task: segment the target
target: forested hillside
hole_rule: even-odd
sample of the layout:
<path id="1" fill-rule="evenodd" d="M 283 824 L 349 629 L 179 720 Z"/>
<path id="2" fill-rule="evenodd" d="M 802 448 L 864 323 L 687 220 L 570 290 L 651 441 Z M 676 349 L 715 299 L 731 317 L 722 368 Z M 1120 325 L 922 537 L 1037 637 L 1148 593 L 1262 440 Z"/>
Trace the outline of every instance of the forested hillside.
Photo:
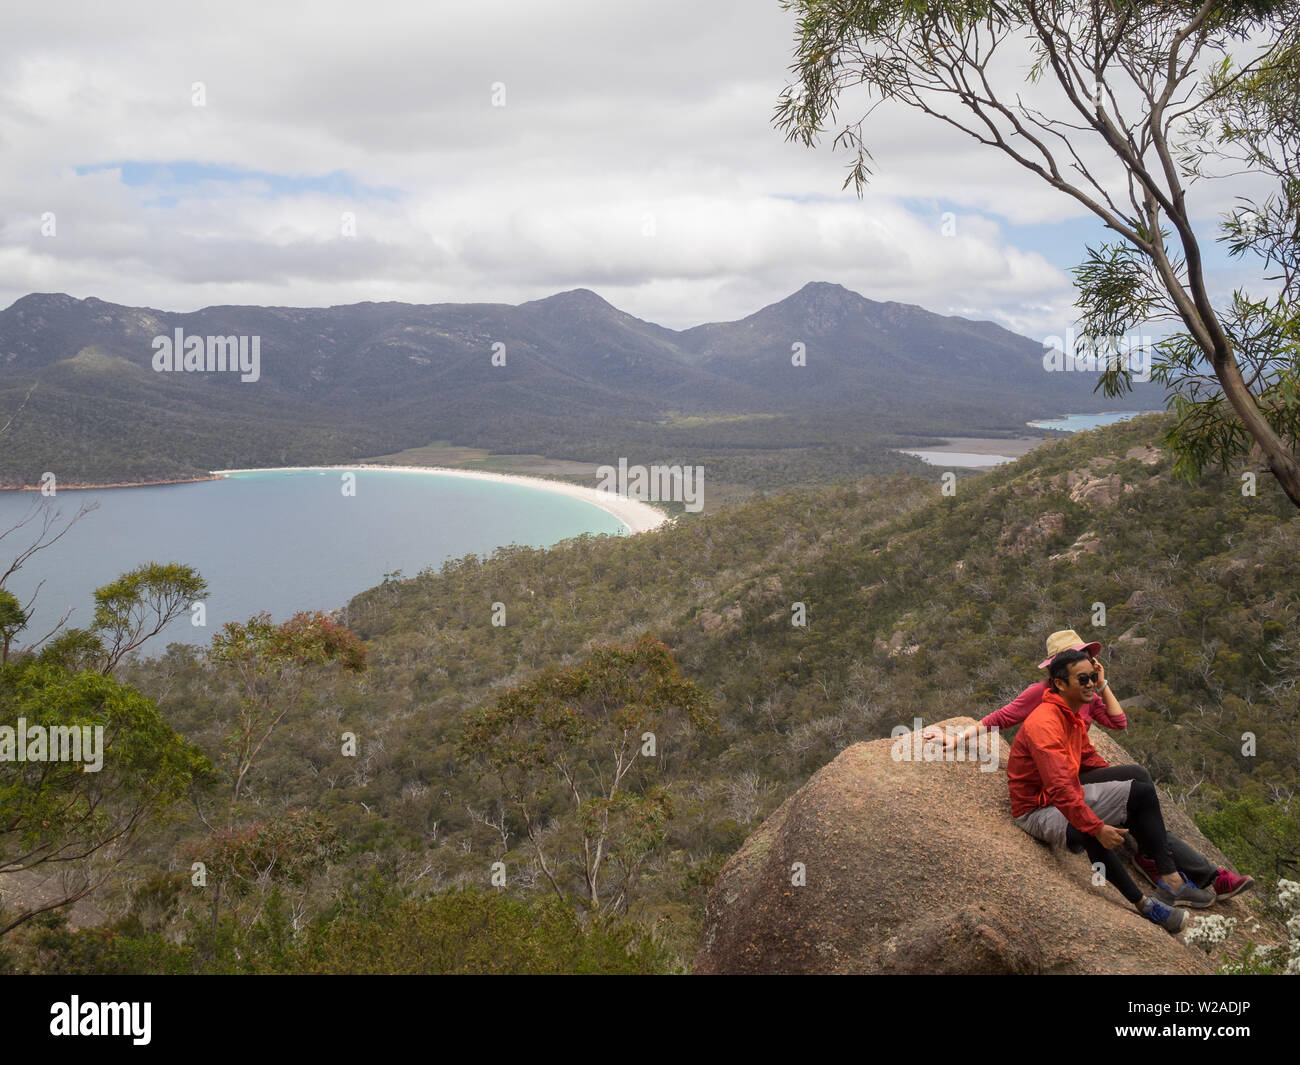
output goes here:
<path id="1" fill-rule="evenodd" d="M 713 481 L 769 488 L 920 468 L 916 461 L 891 451 L 960 431 L 976 435 L 1022 433 L 1029 419 L 1067 411 L 1150 410 L 1162 406 L 1163 390 L 1150 383 L 1117 400 L 1093 394 L 1094 374 L 1043 372 L 1041 344 L 990 323 L 937 315 L 918 307 L 872 301 L 839 285 L 814 283 L 742 320 L 676 331 L 630 316 L 584 288 L 521 304 L 363 304 L 331 308 L 209 307 L 187 314 L 33 293 L 0 312 L 0 488 L 35 484 L 49 471 L 65 486 L 193 478 L 215 469 L 349 462 L 442 441 L 461 446 L 582 461 L 705 464 Z M 173 345 L 177 336 L 204 343 L 246 338 L 259 339 L 255 371 L 158 372 L 153 362 L 159 337 Z"/>
<path id="2" fill-rule="evenodd" d="M 1299 517 L 1265 474 L 1247 495 L 1239 471 L 1214 472 L 1187 484 L 1153 446 L 1165 418 L 1157 415 L 1043 446 L 1021 461 L 958 484 L 950 497 L 934 482 L 897 476 L 774 495 L 632 538 L 584 537 L 547 550 L 510 548 L 377 587 L 354 599 L 338 619 L 367 642 L 366 671 L 318 670 L 253 764 L 236 811 L 242 839 L 271 845 L 256 826 L 282 824 L 312 810 L 314 858 L 283 877 L 272 862 L 230 898 L 214 931 L 210 890 L 191 886 L 191 862 L 214 849 L 209 830 L 191 813 L 152 833 L 128 874 L 98 896 L 119 931 L 112 948 L 56 929 L 26 930 L 9 964 L 51 967 L 102 964 L 187 970 L 205 967 L 332 969 L 433 919 L 420 906 L 444 906 L 470 922 L 540 920 L 541 956 L 566 940 L 565 918 L 545 909 L 548 896 L 584 897 L 582 842 L 591 830 L 559 779 L 540 780 L 529 800 L 551 871 L 541 868 L 500 764 L 520 730 L 484 744 L 485 707 L 505 721 L 520 684 L 537 695 L 605 681 L 595 645 L 663 641 L 684 681 L 706 698 L 698 719 L 662 721 L 653 768 L 627 778 L 626 795 L 601 808 L 619 820 L 627 906 L 610 915 L 613 941 L 590 941 L 594 969 L 625 956 L 626 937 L 654 928 L 657 946 L 637 938 L 636 967 L 672 970 L 693 956 L 704 892 L 719 867 L 766 814 L 845 746 L 913 722 L 995 710 L 1037 678 L 1045 635 L 1069 626 L 1104 642 L 1103 659 L 1131 722 L 1123 742 L 1228 853 L 1267 884 L 1298 869 L 1300 821 L 1293 794 L 1300 767 L 1295 725 L 1300 708 Z M 163 659 L 120 666 L 117 676 L 156 701 L 166 721 L 220 765 L 242 692 L 236 675 L 176 644 Z M 460 886 L 492 891 L 494 874 L 505 881 L 497 902 L 418 902 Z M 548 919 L 503 915 L 506 898 L 553 913 Z M 130 953 L 151 934 L 170 937 L 168 948 Z M 671 670 L 646 658 L 658 684 Z"/>

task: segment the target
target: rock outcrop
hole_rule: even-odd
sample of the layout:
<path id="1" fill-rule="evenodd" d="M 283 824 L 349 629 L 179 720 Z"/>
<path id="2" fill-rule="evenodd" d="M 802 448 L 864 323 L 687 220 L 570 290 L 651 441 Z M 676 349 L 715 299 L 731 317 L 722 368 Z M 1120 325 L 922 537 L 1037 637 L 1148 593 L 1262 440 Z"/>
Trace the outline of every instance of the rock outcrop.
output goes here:
<path id="1" fill-rule="evenodd" d="M 1042 514 L 1031 522 L 1004 527 L 997 546 L 1008 555 L 1021 555 L 1033 548 L 1043 545 L 1064 531 L 1064 514 L 1060 512 Z"/>
<path id="2" fill-rule="evenodd" d="M 1208 957 L 1140 916 L 1112 886 L 1094 887 L 1087 856 L 1056 852 L 1022 832 L 1010 818 L 1005 765 L 1010 743 L 1000 743 L 1000 757 L 977 761 L 901 760 L 915 753 L 910 738 L 859 743 L 843 751 L 769 817 L 722 869 L 710 895 L 696 973 L 1003 973 L 1192 974 L 1213 971 Z M 1162 793 L 1168 827 L 1220 865 L 1228 862 Z M 1093 727 L 1090 739 L 1112 765 L 1134 761 L 1110 737 Z M 1242 897 L 1215 906 L 1212 912 L 1254 920 Z M 944 724 L 971 724 L 960 717 Z"/>

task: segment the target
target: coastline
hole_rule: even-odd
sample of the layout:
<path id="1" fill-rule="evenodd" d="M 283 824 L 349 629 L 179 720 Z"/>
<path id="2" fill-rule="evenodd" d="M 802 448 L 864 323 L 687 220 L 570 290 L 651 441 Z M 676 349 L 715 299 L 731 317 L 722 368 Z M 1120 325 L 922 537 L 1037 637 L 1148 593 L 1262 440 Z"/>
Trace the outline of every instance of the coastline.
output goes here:
<path id="1" fill-rule="evenodd" d="M 147 487 L 207 482 L 222 479 L 214 472 L 206 476 L 146 481 L 140 482 L 92 483 L 60 483 L 56 485 L 58 491 L 84 491 L 108 489 Z M 42 491 L 42 485 L 0 485 L 0 491 Z"/>
<path id="2" fill-rule="evenodd" d="M 211 479 L 217 479 L 234 474 L 309 471 L 363 471 L 402 472 L 451 476 L 504 483 L 556 492 L 587 502 L 609 513 L 626 527 L 629 535 L 651 531 L 672 520 L 666 513 L 647 503 L 592 488 L 544 478 L 518 474 L 510 474 L 439 467 L 391 465 L 368 463 L 321 466 L 300 466 L 248 469 L 213 470 Z"/>

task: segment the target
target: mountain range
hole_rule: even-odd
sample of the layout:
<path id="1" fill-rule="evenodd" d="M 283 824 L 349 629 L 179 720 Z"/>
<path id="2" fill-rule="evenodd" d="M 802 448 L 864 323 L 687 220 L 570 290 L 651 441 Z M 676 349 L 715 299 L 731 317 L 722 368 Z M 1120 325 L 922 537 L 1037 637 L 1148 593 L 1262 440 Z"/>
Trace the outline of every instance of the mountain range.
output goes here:
<path id="1" fill-rule="evenodd" d="M 1062 412 L 1152 408 L 1161 405 L 1152 385 L 1119 401 L 1094 395 L 1090 375 L 1045 373 L 1041 344 L 991 323 L 941 316 L 914 306 L 873 301 L 836 284 L 815 282 L 739 321 L 707 324 L 677 331 L 626 314 L 585 288 L 518 305 L 366 303 L 326 308 L 219 306 L 181 313 L 53 294 L 28 294 L 0 313 L 0 428 L 13 419 L 0 444 L 0 485 L 33 484 L 49 469 L 66 481 L 99 483 L 194 476 L 215 468 L 352 460 L 440 441 L 498 451 L 597 461 L 638 448 L 653 460 L 718 448 L 795 451 L 852 443 L 895 444 L 910 434 L 993 433 L 1021 428 L 1028 418 Z M 159 373 L 154 370 L 155 339 L 179 331 L 186 337 L 259 337 L 261 370 L 255 382 L 231 373 Z"/>

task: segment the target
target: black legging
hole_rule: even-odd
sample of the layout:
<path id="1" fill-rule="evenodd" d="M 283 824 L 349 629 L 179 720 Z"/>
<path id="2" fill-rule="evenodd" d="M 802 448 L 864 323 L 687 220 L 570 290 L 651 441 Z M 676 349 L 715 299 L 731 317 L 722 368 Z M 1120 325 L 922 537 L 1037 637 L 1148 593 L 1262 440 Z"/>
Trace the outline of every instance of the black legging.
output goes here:
<path id="1" fill-rule="evenodd" d="M 1130 769 L 1126 776 L 1114 776 L 1110 779 L 1128 779 L 1132 781 L 1127 802 L 1125 827 L 1130 830 L 1144 853 L 1152 857 L 1162 877 L 1176 871 L 1176 864 L 1169 847 L 1156 791 L 1145 770 L 1135 767 L 1111 767 L 1113 772 Z M 1131 903 L 1140 904 L 1143 895 L 1126 871 L 1116 852 L 1107 849 L 1096 838 L 1069 825 L 1066 832 L 1067 845 L 1085 850 L 1093 863 L 1102 863 L 1108 879 Z M 1148 779 L 1142 780 L 1130 770 L 1139 770 Z"/>
<path id="2" fill-rule="evenodd" d="M 1166 830 L 1166 838 L 1178 871 L 1195 886 L 1203 889 L 1213 883 L 1217 875 L 1218 867 L 1173 833 Z M 1083 784 L 1116 780 L 1132 780 L 1153 783 L 1148 771 L 1140 765 L 1130 764 L 1083 771 L 1079 775 L 1079 780 Z"/>

